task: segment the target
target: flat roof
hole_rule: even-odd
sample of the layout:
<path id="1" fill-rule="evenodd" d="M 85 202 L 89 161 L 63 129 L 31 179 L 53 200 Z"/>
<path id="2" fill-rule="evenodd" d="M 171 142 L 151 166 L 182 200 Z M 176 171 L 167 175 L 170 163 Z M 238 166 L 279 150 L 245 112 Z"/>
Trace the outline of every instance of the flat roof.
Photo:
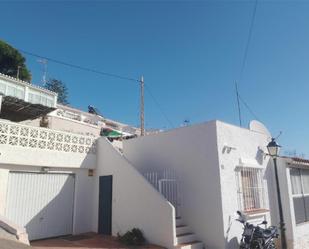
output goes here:
<path id="1" fill-rule="evenodd" d="M 0 77 L 1 79 L 9 81 L 19 85 L 25 86 L 41 91 L 52 95 L 55 96 L 58 94 L 45 88 L 37 85 L 32 84 L 28 82 L 18 79 L 14 77 L 13 77 L 0 73 Z"/>

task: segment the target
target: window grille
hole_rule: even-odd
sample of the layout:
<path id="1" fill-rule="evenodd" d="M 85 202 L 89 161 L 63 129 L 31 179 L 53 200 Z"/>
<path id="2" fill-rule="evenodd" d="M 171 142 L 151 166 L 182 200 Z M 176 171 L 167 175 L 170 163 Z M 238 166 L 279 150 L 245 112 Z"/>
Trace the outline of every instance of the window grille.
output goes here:
<path id="1" fill-rule="evenodd" d="M 292 189 L 292 193 L 294 208 L 294 212 L 296 223 L 297 224 L 309 221 L 309 170 L 307 169 L 291 168 L 290 171 L 290 176 Z"/>
<path id="2" fill-rule="evenodd" d="M 265 193 L 263 180 L 262 175 L 263 177 L 263 170 L 258 168 L 241 167 L 236 171 L 236 175 L 238 187 L 238 197 L 239 209 L 243 211 L 249 212 L 264 209 L 266 208 L 265 199 Z"/>

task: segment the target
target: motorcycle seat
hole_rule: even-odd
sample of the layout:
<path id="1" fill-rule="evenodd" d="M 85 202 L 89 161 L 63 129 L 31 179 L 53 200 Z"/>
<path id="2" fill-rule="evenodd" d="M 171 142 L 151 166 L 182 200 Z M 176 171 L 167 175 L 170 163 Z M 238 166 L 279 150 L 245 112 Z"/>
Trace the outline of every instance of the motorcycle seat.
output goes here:
<path id="1" fill-rule="evenodd" d="M 277 233 L 277 229 L 274 227 L 270 227 L 268 228 L 263 230 L 263 236 L 264 238 L 275 237 L 276 233 Z"/>

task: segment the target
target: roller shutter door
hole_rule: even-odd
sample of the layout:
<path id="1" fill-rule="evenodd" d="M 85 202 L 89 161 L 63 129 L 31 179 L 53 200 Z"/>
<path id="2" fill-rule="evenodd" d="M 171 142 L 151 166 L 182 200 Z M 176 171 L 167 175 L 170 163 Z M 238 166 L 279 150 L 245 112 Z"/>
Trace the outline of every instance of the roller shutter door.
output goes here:
<path id="1" fill-rule="evenodd" d="M 70 174 L 42 173 L 20 172 L 10 172 L 9 175 L 8 187 L 5 216 L 13 222 L 26 228 L 29 236 L 29 240 L 34 240 L 51 237 L 55 237 L 63 235 L 72 234 L 74 201 L 74 187 L 75 183 L 74 175 Z"/>

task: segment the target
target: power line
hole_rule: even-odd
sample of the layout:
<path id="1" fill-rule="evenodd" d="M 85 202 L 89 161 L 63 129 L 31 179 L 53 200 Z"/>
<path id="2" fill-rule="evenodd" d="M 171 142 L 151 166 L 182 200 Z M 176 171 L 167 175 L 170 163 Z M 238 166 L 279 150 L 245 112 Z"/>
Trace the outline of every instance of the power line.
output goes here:
<path id="1" fill-rule="evenodd" d="M 239 125 L 242 126 L 241 112 L 239 99 L 239 95 L 237 81 L 235 81 L 235 88 L 236 92 L 237 104 L 238 109 L 239 121 Z"/>
<path id="2" fill-rule="evenodd" d="M 239 101 L 239 99 L 242 103 L 254 117 L 258 120 L 260 120 L 259 119 L 249 106 L 242 98 L 239 93 L 237 83 L 242 81 L 243 74 L 247 60 L 249 47 L 250 45 L 253 29 L 256 15 L 257 9 L 258 0 L 255 0 L 253 9 L 253 13 L 251 19 L 248 36 L 246 43 L 244 54 L 243 59 L 242 57 L 242 62 L 240 70 L 239 78 L 238 82 L 235 82 L 236 93 L 237 99 L 238 109 L 239 123 L 241 127 L 242 125 L 241 110 Z"/>
<path id="3" fill-rule="evenodd" d="M 81 66 L 74 64 L 66 62 L 56 59 L 44 56 L 39 55 L 35 53 L 26 51 L 22 49 L 17 49 L 21 52 L 28 55 L 38 58 L 44 59 L 55 63 L 74 68 L 89 72 L 98 74 L 106 76 L 120 79 L 125 80 L 136 82 L 139 84 L 141 83 L 141 80 L 120 75 L 106 72 L 86 67 Z M 163 116 L 172 128 L 174 128 L 174 126 L 163 110 L 161 106 L 152 93 L 149 88 L 147 84 L 144 83 L 145 89 L 146 89 Z"/>
<path id="4" fill-rule="evenodd" d="M 239 94 L 239 98 L 240 100 L 245 106 L 248 110 L 254 117 L 255 119 L 259 121 L 260 120 L 256 114 L 254 112 L 245 101 Z"/>
<path id="5" fill-rule="evenodd" d="M 90 72 L 111 77 L 129 81 L 140 82 L 140 80 L 138 79 L 128 77 L 102 71 L 86 67 L 81 66 L 74 64 L 69 63 L 55 59 L 49 57 L 43 56 L 30 52 L 21 49 L 17 49 L 21 52 L 28 55 L 39 58 L 45 59 L 52 62 L 66 66 L 73 68 L 79 69 L 81 70 Z"/>
<path id="6" fill-rule="evenodd" d="M 145 88 L 153 100 L 154 102 L 157 106 L 161 113 L 169 124 L 171 128 L 174 128 L 174 125 L 173 124 L 166 114 L 163 110 L 163 109 L 152 93 L 149 87 L 147 87 L 149 86 L 145 84 Z"/>
<path id="7" fill-rule="evenodd" d="M 250 25 L 248 37 L 246 44 L 245 50 L 242 62 L 239 78 L 239 81 L 241 81 L 243 73 L 247 59 L 248 51 L 252 35 L 252 32 L 254 24 L 257 8 L 257 6 L 258 0 L 255 0 L 253 12 Z"/>

